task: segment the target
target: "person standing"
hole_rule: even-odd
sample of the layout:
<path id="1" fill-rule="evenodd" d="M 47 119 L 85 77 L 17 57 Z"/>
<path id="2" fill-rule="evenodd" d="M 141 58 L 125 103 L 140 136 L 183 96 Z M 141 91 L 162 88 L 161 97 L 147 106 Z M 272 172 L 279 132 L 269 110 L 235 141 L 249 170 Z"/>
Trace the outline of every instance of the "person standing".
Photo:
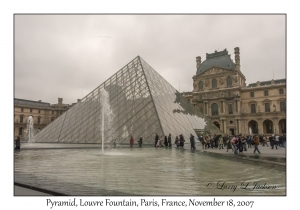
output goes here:
<path id="1" fill-rule="evenodd" d="M 171 148 L 172 147 L 171 134 L 169 134 L 168 139 L 168 147 Z"/>
<path id="2" fill-rule="evenodd" d="M 179 138 L 180 142 L 180 145 L 183 149 L 184 147 L 184 142 L 185 142 L 184 138 L 182 134 L 180 134 L 180 140 Z"/>
<path id="3" fill-rule="evenodd" d="M 257 150 L 259 154 L 261 154 L 258 148 L 259 142 L 259 137 L 257 136 L 255 136 L 253 142 L 255 149 L 254 150 L 254 154 Z"/>
<path id="4" fill-rule="evenodd" d="M 196 149 L 195 146 L 195 142 L 194 137 L 191 133 L 190 136 L 190 140 L 191 146 L 191 150 L 194 149 L 195 150 Z"/>
<path id="5" fill-rule="evenodd" d="M 227 153 L 230 148 L 233 152 L 232 144 L 228 136 L 227 137 L 227 143 L 226 141 L 227 145 L 227 151 L 226 151 Z"/>
<path id="6" fill-rule="evenodd" d="M 176 146 L 179 147 L 180 145 L 179 139 L 178 136 L 176 136 L 175 141 Z"/>
<path id="7" fill-rule="evenodd" d="M 143 139 L 142 141 L 142 136 L 141 136 L 138 142 L 139 143 L 139 147 L 142 147 L 142 143 Z"/>
<path id="8" fill-rule="evenodd" d="M 168 143 L 167 136 L 165 136 L 164 139 L 164 146 L 167 147 L 168 147 Z"/>
<path id="9" fill-rule="evenodd" d="M 19 135 L 15 141 L 15 148 L 16 150 L 20 150 L 20 137 Z"/>
<path id="10" fill-rule="evenodd" d="M 202 148 L 203 150 L 206 149 L 206 142 L 207 136 L 204 136 L 202 139 L 201 144 L 202 142 Z M 201 135 L 201 137 L 202 137 L 202 136 Z"/>
<path id="11" fill-rule="evenodd" d="M 133 147 L 134 141 L 134 139 L 132 135 L 131 134 L 130 143 L 130 147 Z"/>
<path id="12" fill-rule="evenodd" d="M 223 136 L 221 135 L 220 134 L 218 143 L 219 149 L 224 149 L 223 144 Z"/>
<path id="13" fill-rule="evenodd" d="M 286 135 L 284 133 L 282 136 L 282 145 L 285 149 L 286 147 Z"/>
<path id="14" fill-rule="evenodd" d="M 211 136 L 210 139 L 210 144 L 212 150 L 213 148 L 215 143 L 214 138 L 214 136 Z"/>
<path id="15" fill-rule="evenodd" d="M 158 134 L 156 133 L 155 139 L 155 143 L 154 147 L 157 147 L 157 145 L 159 138 Z"/>
<path id="16" fill-rule="evenodd" d="M 276 149 L 278 149 L 279 143 L 279 136 L 280 135 L 276 134 L 274 140 L 275 138 L 274 146 L 275 144 Z"/>

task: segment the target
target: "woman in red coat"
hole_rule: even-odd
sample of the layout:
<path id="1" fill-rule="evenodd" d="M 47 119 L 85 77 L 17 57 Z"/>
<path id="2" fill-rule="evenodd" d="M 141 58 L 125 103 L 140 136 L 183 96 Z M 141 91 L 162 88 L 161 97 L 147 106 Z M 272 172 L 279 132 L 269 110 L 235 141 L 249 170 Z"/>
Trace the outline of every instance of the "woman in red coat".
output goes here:
<path id="1" fill-rule="evenodd" d="M 131 148 L 132 147 L 134 143 L 134 139 L 132 135 L 131 134 L 130 143 Z"/>

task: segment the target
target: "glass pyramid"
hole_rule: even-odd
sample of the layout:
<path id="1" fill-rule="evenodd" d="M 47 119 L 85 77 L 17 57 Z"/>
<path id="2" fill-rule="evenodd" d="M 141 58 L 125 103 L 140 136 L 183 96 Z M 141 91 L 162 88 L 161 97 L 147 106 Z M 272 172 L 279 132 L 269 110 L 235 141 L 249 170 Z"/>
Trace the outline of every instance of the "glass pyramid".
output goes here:
<path id="1" fill-rule="evenodd" d="M 122 144 L 128 144 L 131 134 L 137 141 L 141 135 L 143 138 L 143 144 L 154 144 L 155 132 L 160 136 L 172 134 L 173 143 L 176 135 L 182 134 L 187 141 L 191 133 L 196 136 L 195 129 L 213 133 L 221 133 L 220 130 L 194 107 L 173 87 L 148 64 L 143 59 L 138 56 L 86 96 L 79 102 L 47 126 L 34 137 L 34 142 L 79 143 L 102 143 L 101 118 L 101 112 L 102 106 L 100 102 L 101 92 L 103 88 L 109 93 L 109 100 L 112 111 L 114 115 L 112 128 L 104 130 L 104 143 L 109 143 L 113 137 L 116 142 Z"/>

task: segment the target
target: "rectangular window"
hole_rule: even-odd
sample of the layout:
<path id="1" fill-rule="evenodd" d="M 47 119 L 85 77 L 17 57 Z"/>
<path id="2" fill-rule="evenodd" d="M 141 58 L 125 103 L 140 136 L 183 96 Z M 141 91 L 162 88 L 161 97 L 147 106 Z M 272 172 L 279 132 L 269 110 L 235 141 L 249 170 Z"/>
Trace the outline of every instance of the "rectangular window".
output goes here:
<path id="1" fill-rule="evenodd" d="M 283 89 L 279 89 L 279 94 L 284 94 L 284 93 Z"/>
<path id="2" fill-rule="evenodd" d="M 52 114 L 54 114 L 54 111 L 52 111 Z"/>
<path id="3" fill-rule="evenodd" d="M 280 111 L 286 111 L 286 102 L 280 102 Z"/>
<path id="4" fill-rule="evenodd" d="M 268 91 L 266 89 L 264 92 L 264 96 L 268 96 Z"/>
<path id="5" fill-rule="evenodd" d="M 32 109 L 30 109 L 31 114 L 32 113 Z"/>
<path id="6" fill-rule="evenodd" d="M 38 124 L 40 124 L 40 118 L 38 118 Z"/>
<path id="7" fill-rule="evenodd" d="M 251 104 L 251 113 L 256 113 L 256 104 Z"/>
<path id="8" fill-rule="evenodd" d="M 38 110 L 38 113 L 41 113 L 41 110 Z"/>
<path id="9" fill-rule="evenodd" d="M 24 108 L 21 108 L 21 112 L 25 111 L 24 110 Z"/>
<path id="10" fill-rule="evenodd" d="M 23 123 L 23 117 L 21 115 L 20 119 L 20 123 Z"/>
<path id="11" fill-rule="evenodd" d="M 250 97 L 254 97 L 254 92 L 250 92 Z"/>
<path id="12" fill-rule="evenodd" d="M 228 114 L 233 114 L 233 108 L 232 104 L 228 104 Z"/>
<path id="13" fill-rule="evenodd" d="M 269 103 L 265 103 L 265 112 L 270 112 L 270 104 Z"/>

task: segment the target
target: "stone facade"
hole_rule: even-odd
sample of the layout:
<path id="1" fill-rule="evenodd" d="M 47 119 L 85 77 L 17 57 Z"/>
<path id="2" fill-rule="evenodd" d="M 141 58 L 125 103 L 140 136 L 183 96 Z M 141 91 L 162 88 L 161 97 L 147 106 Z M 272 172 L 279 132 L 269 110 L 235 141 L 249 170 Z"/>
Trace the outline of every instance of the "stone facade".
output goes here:
<path id="1" fill-rule="evenodd" d="M 189 99 L 192 104 L 199 109 L 202 113 L 211 118 L 216 125 L 226 134 L 263 134 L 268 135 L 277 133 L 278 134 L 286 133 L 286 80 L 284 79 L 267 81 L 254 83 L 246 86 L 246 79 L 241 71 L 239 47 L 235 48 L 235 64 L 231 59 L 226 49 L 224 51 L 207 54 L 207 58 L 202 64 L 198 56 L 196 59 L 197 72 L 193 79 L 193 91 L 188 93 L 183 93 L 184 96 Z"/>
<path id="2" fill-rule="evenodd" d="M 19 137 L 24 138 L 26 134 L 25 132 L 27 125 L 27 120 L 29 116 L 33 116 L 34 128 L 40 130 L 41 130 L 71 107 L 72 105 L 67 104 L 63 104 L 63 98 L 58 98 L 58 104 L 52 104 L 40 101 L 36 101 L 14 98 L 14 133 L 15 139 L 18 135 Z"/>

